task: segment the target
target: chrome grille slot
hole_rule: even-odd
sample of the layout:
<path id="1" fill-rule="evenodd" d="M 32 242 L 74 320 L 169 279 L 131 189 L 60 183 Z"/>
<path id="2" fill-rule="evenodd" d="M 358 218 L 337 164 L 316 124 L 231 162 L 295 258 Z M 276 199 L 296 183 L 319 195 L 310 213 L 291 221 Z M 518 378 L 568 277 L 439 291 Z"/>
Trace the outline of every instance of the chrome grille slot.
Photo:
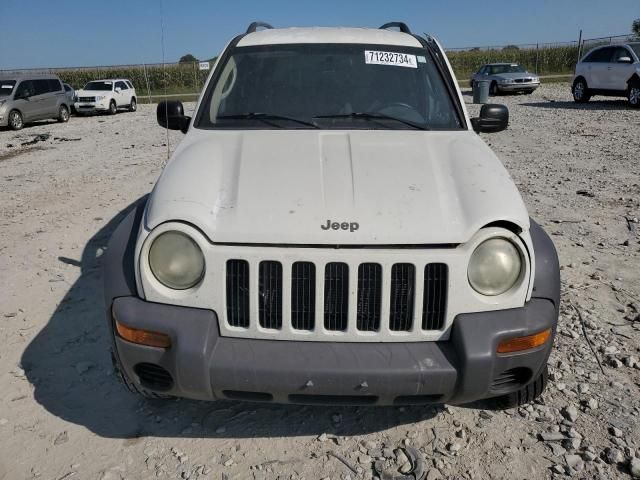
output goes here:
<path id="1" fill-rule="evenodd" d="M 272 329 L 282 329 L 282 263 L 275 261 L 261 261 L 259 268 L 259 284 L 258 288 L 259 322 L 261 327 Z"/>
<path id="2" fill-rule="evenodd" d="M 442 328 L 444 324 L 446 313 L 446 303 L 448 284 L 448 268 L 446 264 L 440 263 L 430 263 L 425 266 L 424 275 L 424 292 L 423 301 L 422 324 L 423 330 L 438 330 Z"/>
<path id="3" fill-rule="evenodd" d="M 370 331 L 374 332 L 380 330 L 380 317 L 382 286 L 382 269 L 381 265 L 374 263 L 361 263 L 358 268 L 357 316 L 357 329 L 361 331 Z"/>
<path id="4" fill-rule="evenodd" d="M 311 262 L 296 262 L 292 264 L 291 285 L 291 323 L 293 328 L 299 330 L 313 330 L 315 327 L 315 300 L 316 270 L 315 265 Z"/>
<path id="5" fill-rule="evenodd" d="M 392 266 L 391 275 L 390 308 L 389 328 L 393 331 L 410 331 L 413 325 L 414 305 L 415 275 L 415 265 L 407 263 L 399 263 Z"/>
<path id="6" fill-rule="evenodd" d="M 229 325 L 237 327 L 249 328 L 249 265 L 247 261 L 243 260 L 228 260 L 226 263 L 226 278 L 227 318 Z"/>
<path id="7" fill-rule="evenodd" d="M 325 269 L 324 292 L 324 325 L 325 329 L 333 331 L 343 331 L 347 329 L 348 313 L 349 287 L 349 266 L 345 263 L 336 262 L 326 264 Z"/>

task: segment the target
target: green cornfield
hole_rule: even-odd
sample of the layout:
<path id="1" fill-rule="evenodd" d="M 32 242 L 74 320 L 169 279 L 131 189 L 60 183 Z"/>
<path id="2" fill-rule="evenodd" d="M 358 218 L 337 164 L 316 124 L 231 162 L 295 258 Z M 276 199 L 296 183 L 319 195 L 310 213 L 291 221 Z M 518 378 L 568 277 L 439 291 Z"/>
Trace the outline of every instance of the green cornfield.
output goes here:
<path id="1" fill-rule="evenodd" d="M 161 92 L 166 89 L 170 93 L 178 91 L 200 92 L 209 73 L 207 70 L 199 70 L 198 64 L 173 64 L 164 66 L 160 65 L 135 65 L 123 67 L 107 67 L 64 69 L 52 69 L 51 71 L 59 76 L 63 82 L 67 83 L 76 89 L 82 88 L 88 81 L 107 78 L 126 78 L 131 80 L 140 95 L 146 94 L 148 90 L 152 92 Z"/>
<path id="2" fill-rule="evenodd" d="M 466 80 L 484 64 L 499 62 L 519 63 L 529 71 L 541 75 L 559 75 L 572 73 L 577 60 L 578 52 L 577 44 L 569 45 L 536 47 L 536 45 L 524 47 L 495 49 L 447 51 L 447 55 L 454 70 L 458 80 Z"/>

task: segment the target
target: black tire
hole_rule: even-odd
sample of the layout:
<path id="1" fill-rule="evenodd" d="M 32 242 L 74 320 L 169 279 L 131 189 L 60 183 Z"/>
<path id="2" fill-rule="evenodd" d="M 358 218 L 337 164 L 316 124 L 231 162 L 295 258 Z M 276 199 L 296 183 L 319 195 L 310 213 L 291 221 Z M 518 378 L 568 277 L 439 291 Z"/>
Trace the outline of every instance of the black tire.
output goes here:
<path id="1" fill-rule="evenodd" d="M 490 86 L 489 92 L 489 96 L 496 96 L 499 94 L 498 87 L 496 82 L 492 82 Z"/>
<path id="2" fill-rule="evenodd" d="M 109 106 L 109 108 L 108 113 L 111 115 L 115 115 L 117 112 L 117 106 L 115 100 L 111 100 Z"/>
<path id="3" fill-rule="evenodd" d="M 629 105 L 633 108 L 640 108 L 640 81 L 636 80 L 636 81 L 630 84 L 628 88 L 627 97 Z"/>
<path id="4" fill-rule="evenodd" d="M 573 98 L 575 103 L 586 103 L 591 99 L 591 94 L 589 90 L 585 79 L 581 77 L 574 82 L 572 88 L 572 92 Z"/>
<path id="5" fill-rule="evenodd" d="M 12 110 L 8 116 L 8 127 L 12 130 L 19 130 L 24 127 L 24 123 L 22 115 L 18 110 Z"/>
<path id="6" fill-rule="evenodd" d="M 527 385 L 519 390 L 514 392 L 490 399 L 490 403 L 493 409 L 497 410 L 501 410 L 519 407 L 534 401 L 537 398 L 543 393 L 547 385 L 548 379 L 548 368 L 546 364 L 538 377 Z"/>
<path id="7" fill-rule="evenodd" d="M 123 368 L 122 369 L 116 356 L 112 348 L 111 352 L 111 356 L 113 367 L 119 378 L 128 390 L 133 393 L 147 399 L 168 399 L 173 398 L 167 395 L 164 395 L 145 389 L 134 382 L 130 380 Z"/>
<path id="8" fill-rule="evenodd" d="M 135 112 L 137 109 L 137 101 L 135 97 L 132 97 L 129 107 L 129 111 L 131 112 Z"/>
<path id="9" fill-rule="evenodd" d="M 67 105 L 60 105 L 57 120 L 62 123 L 65 123 L 69 121 L 69 119 L 70 115 L 69 110 L 66 106 Z"/>

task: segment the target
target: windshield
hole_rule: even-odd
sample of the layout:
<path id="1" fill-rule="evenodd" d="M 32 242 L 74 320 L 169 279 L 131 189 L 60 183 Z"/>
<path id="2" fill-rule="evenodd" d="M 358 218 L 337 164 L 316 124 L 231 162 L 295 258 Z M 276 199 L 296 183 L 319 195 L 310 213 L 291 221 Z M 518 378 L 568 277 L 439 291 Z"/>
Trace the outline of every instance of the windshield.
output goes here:
<path id="1" fill-rule="evenodd" d="M 497 75 L 507 73 L 524 73 L 525 69 L 519 65 L 494 65 L 488 67 L 488 73 L 491 75 Z"/>
<path id="2" fill-rule="evenodd" d="M 630 44 L 628 45 L 634 52 L 635 53 L 637 58 L 640 59 L 640 43 L 633 43 L 635 44 Z"/>
<path id="3" fill-rule="evenodd" d="M 450 94 L 436 66 L 426 50 L 420 48 L 374 45 L 297 44 L 293 45 L 275 45 L 235 48 L 215 73 L 204 95 L 195 123 L 196 128 L 270 129 L 277 128 L 392 129 L 461 129 L 462 124 Z"/>
<path id="4" fill-rule="evenodd" d="M 11 94 L 16 83 L 16 81 L 14 80 L 0 80 L 0 97 L 5 96 L 7 96 Z"/>
<path id="5" fill-rule="evenodd" d="M 85 85 L 84 90 L 101 91 L 110 91 L 112 90 L 113 82 L 93 81 L 95 82 L 90 82 Z"/>

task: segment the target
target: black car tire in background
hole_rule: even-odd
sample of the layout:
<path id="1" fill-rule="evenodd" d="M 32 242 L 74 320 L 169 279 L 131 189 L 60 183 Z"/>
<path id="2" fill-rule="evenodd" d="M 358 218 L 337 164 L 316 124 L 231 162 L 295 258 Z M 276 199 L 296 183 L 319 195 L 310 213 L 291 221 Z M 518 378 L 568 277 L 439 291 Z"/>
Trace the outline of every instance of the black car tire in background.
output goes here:
<path id="1" fill-rule="evenodd" d="M 21 114 L 18 110 L 13 110 L 9 113 L 8 120 L 8 125 L 10 129 L 15 130 L 19 130 L 23 128 L 24 124 L 23 118 Z"/>
<path id="2" fill-rule="evenodd" d="M 59 122 L 65 123 L 69 121 L 69 119 L 70 115 L 69 110 L 65 105 L 61 105 L 58 112 L 58 116 L 57 118 Z"/>
<path id="3" fill-rule="evenodd" d="M 590 100 L 591 96 L 585 79 L 581 77 L 574 82 L 572 89 L 572 93 L 575 103 L 586 103 Z"/>

